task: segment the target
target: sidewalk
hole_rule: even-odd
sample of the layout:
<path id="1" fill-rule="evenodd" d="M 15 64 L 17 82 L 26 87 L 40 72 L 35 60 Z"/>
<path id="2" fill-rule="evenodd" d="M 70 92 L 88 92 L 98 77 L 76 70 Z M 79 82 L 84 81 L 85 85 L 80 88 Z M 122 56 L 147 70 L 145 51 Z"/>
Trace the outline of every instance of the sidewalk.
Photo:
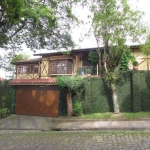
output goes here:
<path id="1" fill-rule="evenodd" d="M 146 130 L 150 131 L 150 120 L 130 121 L 85 121 L 75 121 L 75 120 L 72 122 L 65 122 L 57 123 L 57 124 L 53 130 L 62 131 L 66 131 L 83 130 L 91 130 L 108 131 L 114 131 L 129 130 L 139 130 L 143 131 Z"/>
<path id="2" fill-rule="evenodd" d="M 62 119 L 58 118 L 42 117 L 34 116 L 16 115 L 14 114 L 6 118 L 0 120 L 0 132 L 3 130 L 27 130 L 44 131 L 48 131 L 52 130 L 57 131 L 71 131 L 90 130 L 109 131 L 133 130 L 150 131 L 150 119 L 139 120 L 133 121 L 114 121 L 108 120 L 88 119 Z"/>

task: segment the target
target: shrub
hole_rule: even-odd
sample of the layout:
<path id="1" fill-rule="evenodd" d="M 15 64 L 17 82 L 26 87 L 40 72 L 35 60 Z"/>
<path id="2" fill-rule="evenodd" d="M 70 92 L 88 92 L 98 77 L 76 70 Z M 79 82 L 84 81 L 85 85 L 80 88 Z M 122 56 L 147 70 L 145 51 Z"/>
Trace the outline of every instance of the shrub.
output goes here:
<path id="1" fill-rule="evenodd" d="M 82 103 L 80 102 L 75 102 L 74 105 L 73 111 L 74 115 L 78 116 L 82 114 Z"/>
<path id="2" fill-rule="evenodd" d="M 11 111 L 7 108 L 2 108 L 4 109 L 0 109 L 0 117 L 3 118 L 4 118 L 10 115 L 11 113 Z"/>

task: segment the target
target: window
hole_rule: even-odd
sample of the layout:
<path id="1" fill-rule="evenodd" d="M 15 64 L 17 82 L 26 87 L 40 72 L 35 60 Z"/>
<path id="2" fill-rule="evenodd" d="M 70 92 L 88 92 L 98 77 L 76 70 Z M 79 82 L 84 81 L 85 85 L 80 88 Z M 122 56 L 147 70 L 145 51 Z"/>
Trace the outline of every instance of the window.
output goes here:
<path id="1" fill-rule="evenodd" d="M 18 74 L 29 74 L 38 73 L 38 65 L 33 65 L 35 64 L 31 65 L 19 65 L 18 68 Z"/>
<path id="2" fill-rule="evenodd" d="M 51 60 L 50 65 L 50 74 L 72 74 L 72 60 L 70 59 L 64 59 L 62 60 Z"/>

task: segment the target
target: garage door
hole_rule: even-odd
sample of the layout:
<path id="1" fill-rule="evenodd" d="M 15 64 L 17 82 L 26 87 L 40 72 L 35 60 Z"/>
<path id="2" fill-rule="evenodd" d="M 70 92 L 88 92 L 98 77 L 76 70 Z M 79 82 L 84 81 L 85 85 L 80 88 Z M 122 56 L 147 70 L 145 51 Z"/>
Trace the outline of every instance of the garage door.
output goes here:
<path id="1" fill-rule="evenodd" d="M 57 117 L 58 115 L 58 109 L 59 95 L 59 91 L 58 86 L 17 86 L 16 97 L 16 105 L 15 112 L 16 114 L 29 115 L 42 116 Z"/>

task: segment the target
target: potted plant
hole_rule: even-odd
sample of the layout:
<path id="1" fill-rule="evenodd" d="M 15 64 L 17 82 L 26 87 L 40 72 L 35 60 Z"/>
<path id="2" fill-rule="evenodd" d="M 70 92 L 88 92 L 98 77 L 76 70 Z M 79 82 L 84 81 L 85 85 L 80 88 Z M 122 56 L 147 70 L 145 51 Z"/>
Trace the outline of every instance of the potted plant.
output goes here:
<path id="1" fill-rule="evenodd" d="M 87 76 L 87 77 L 91 77 L 92 70 L 89 68 L 86 70 Z"/>
<path id="2" fill-rule="evenodd" d="M 138 70 L 138 65 L 139 65 L 138 61 L 133 61 L 133 70 Z"/>

